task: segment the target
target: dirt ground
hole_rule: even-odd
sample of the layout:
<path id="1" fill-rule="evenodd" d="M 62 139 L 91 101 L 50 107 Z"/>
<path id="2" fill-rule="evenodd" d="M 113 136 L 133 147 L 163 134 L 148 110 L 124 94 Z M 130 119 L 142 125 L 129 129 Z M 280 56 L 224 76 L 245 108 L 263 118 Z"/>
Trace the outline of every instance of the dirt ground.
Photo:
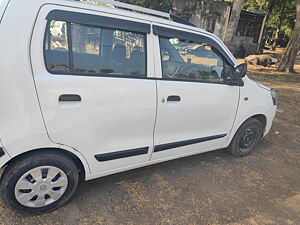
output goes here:
<path id="1" fill-rule="evenodd" d="M 156 224 L 221 224 L 236 225 L 240 224 L 257 225 L 267 225 L 276 224 L 285 225 L 300 224 L 300 75 L 287 75 L 275 72 L 275 68 L 249 67 L 249 73 L 250 77 L 275 89 L 279 96 L 278 112 L 270 134 L 261 140 L 253 154 L 243 158 L 234 158 L 227 154 L 224 150 L 220 150 L 180 159 L 122 173 L 86 182 L 81 182 L 74 197 L 63 207 L 52 213 L 34 217 L 24 217 L 16 214 L 6 208 L 1 199 L 0 204 L 0 224 L 31 224 Z M 297 69 L 300 73 L 300 58 L 299 56 Z"/>

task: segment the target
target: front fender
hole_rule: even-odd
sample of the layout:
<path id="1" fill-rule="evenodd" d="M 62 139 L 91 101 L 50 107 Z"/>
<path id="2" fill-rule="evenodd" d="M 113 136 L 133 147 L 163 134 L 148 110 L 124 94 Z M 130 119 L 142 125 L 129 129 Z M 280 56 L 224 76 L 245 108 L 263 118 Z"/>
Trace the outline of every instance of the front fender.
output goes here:
<path id="1" fill-rule="evenodd" d="M 239 105 L 234 123 L 232 129 L 228 138 L 223 147 L 228 147 L 233 137 L 239 128 L 244 122 L 250 118 L 258 115 L 262 115 L 266 117 L 266 124 L 263 136 L 267 135 L 271 128 L 274 117 L 275 117 L 277 106 L 273 105 L 271 94 L 269 90 L 259 85 L 254 81 L 245 76 L 244 83 L 246 84 L 242 87 L 240 87 L 240 94 Z"/>

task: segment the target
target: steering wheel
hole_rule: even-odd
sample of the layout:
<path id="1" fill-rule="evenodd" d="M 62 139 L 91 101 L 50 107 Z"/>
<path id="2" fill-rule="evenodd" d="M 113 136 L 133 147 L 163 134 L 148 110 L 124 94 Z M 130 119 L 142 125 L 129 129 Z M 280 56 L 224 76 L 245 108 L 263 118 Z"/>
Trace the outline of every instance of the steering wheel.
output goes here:
<path id="1" fill-rule="evenodd" d="M 214 78 L 219 78 L 219 77 L 218 73 L 214 70 L 211 71 L 211 76 Z"/>
<path id="2" fill-rule="evenodd" d="M 212 66 L 211 69 L 211 74 L 212 78 L 213 78 L 217 79 L 215 78 L 219 79 L 220 77 L 218 73 L 215 68 L 216 67 L 218 66 Z"/>
<path id="3" fill-rule="evenodd" d="M 187 68 L 187 69 L 186 73 L 188 78 L 192 78 L 193 79 L 198 78 L 195 76 L 201 76 L 201 79 L 209 79 L 209 78 L 208 74 L 205 73 L 201 74 L 198 67 L 196 66 L 189 65 Z"/>

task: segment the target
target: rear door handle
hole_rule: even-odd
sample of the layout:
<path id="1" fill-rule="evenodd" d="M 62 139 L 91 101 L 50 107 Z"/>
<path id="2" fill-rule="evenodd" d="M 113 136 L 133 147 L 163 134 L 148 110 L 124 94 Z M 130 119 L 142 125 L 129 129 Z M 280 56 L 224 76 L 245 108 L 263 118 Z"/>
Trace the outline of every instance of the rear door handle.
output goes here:
<path id="1" fill-rule="evenodd" d="M 177 102 L 181 101 L 181 97 L 176 95 L 171 95 L 173 96 L 168 96 L 167 101 L 170 102 Z"/>
<path id="2" fill-rule="evenodd" d="M 59 102 L 68 102 L 81 101 L 81 96 L 76 94 L 62 94 L 64 95 L 60 95 L 59 98 Z"/>

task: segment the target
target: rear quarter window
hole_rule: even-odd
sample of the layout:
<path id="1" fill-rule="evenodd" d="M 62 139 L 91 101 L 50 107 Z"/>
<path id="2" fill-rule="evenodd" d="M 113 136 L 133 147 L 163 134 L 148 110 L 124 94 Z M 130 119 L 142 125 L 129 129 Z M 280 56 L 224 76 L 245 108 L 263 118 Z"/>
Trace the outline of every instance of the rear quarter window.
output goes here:
<path id="1" fill-rule="evenodd" d="M 68 30 L 67 23 L 62 21 L 52 21 L 48 23 L 45 41 L 45 51 L 46 65 L 48 70 L 55 73 L 60 72 L 65 73 L 70 72 L 69 54 L 68 37 Z"/>

